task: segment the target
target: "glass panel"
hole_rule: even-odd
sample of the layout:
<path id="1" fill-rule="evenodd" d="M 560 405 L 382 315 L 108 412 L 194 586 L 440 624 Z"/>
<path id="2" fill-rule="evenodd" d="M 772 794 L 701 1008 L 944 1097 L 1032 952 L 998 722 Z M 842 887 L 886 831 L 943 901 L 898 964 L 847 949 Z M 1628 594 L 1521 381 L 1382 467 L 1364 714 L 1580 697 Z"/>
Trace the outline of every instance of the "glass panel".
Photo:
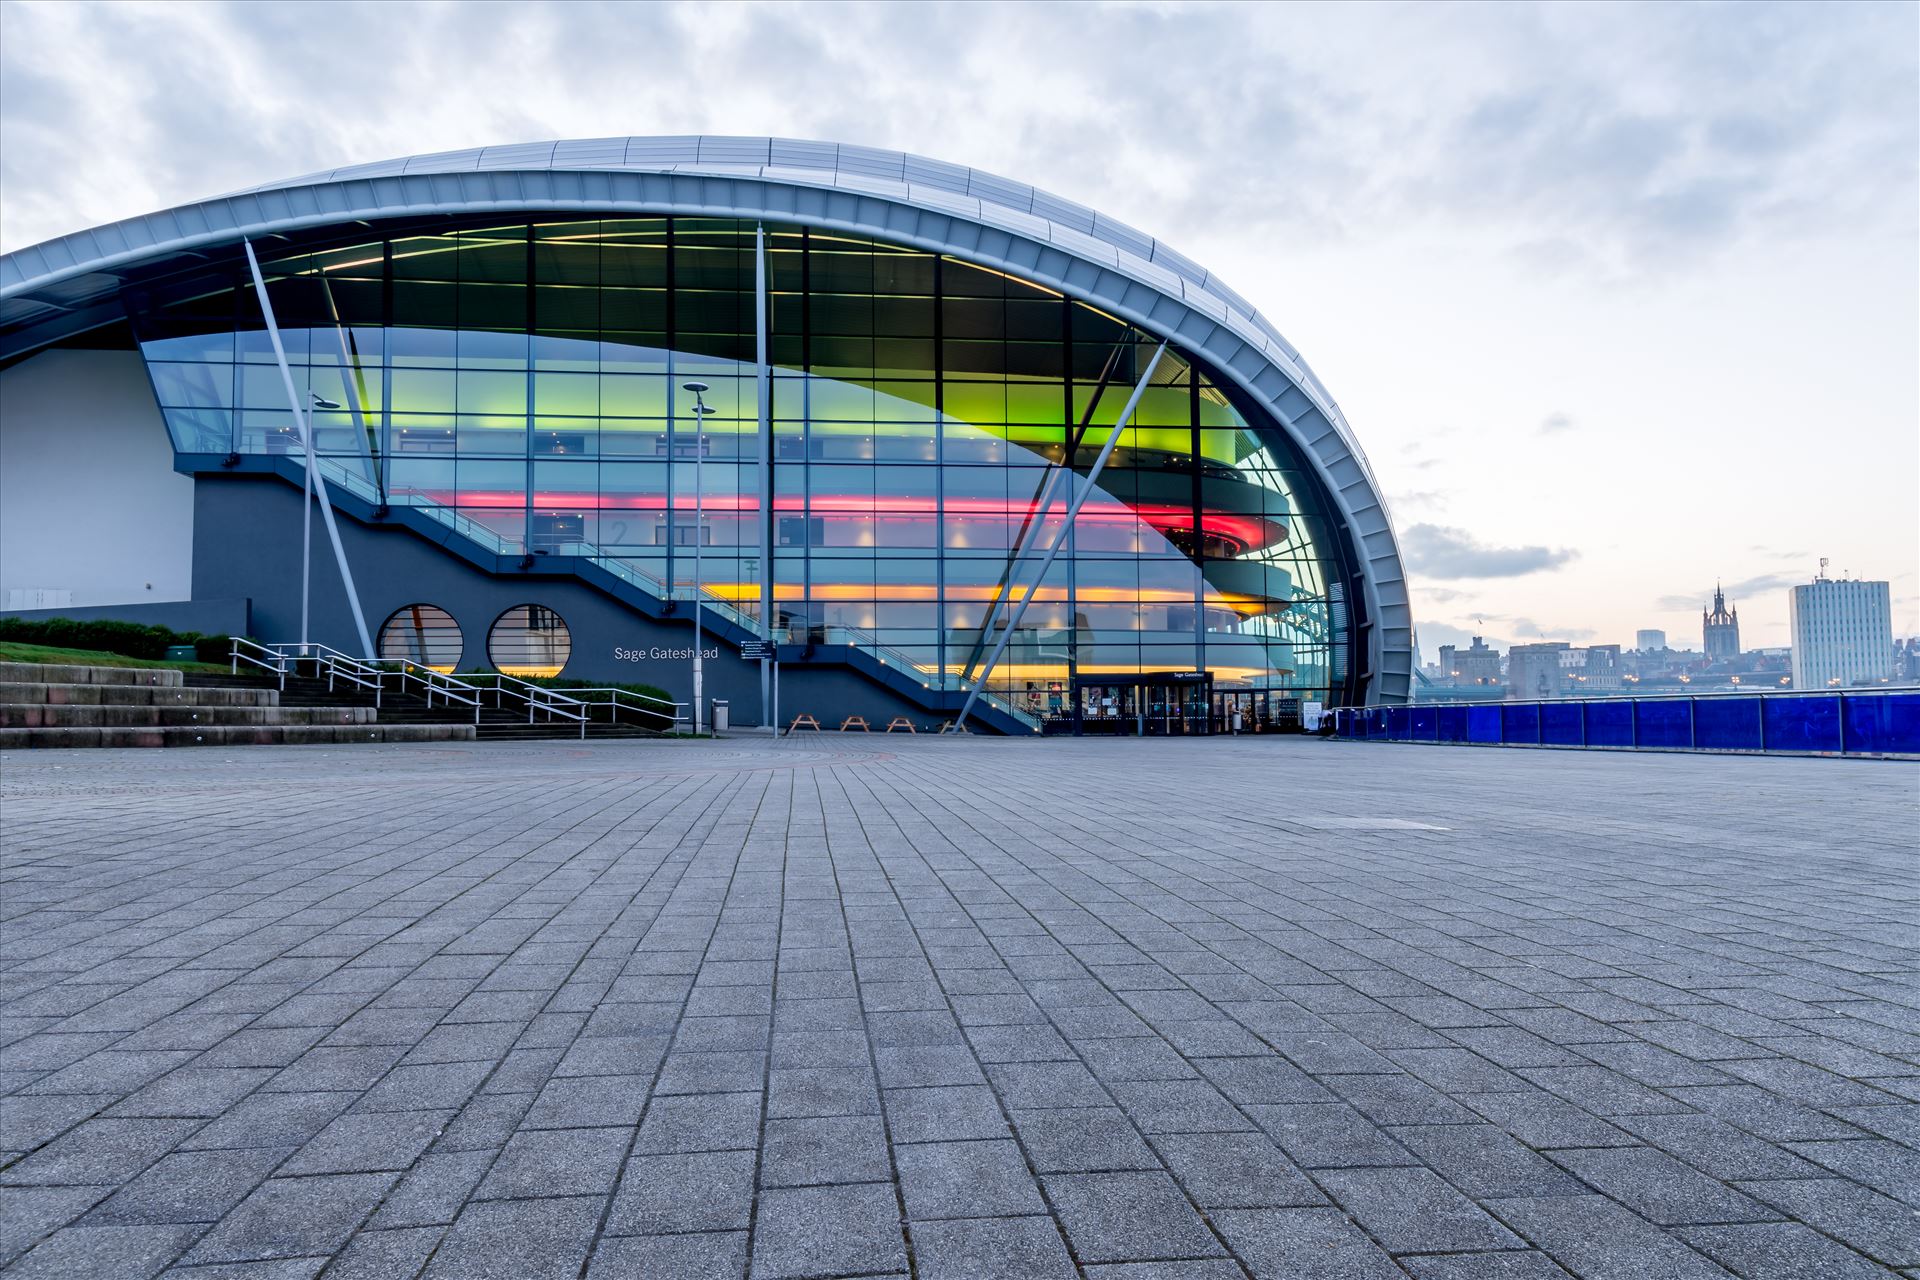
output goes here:
<path id="1" fill-rule="evenodd" d="M 1703 749 L 1740 751 L 1757 751 L 1763 748 L 1760 698 L 1715 696 L 1699 698 L 1694 701 L 1694 746 Z"/>
<path id="2" fill-rule="evenodd" d="M 1689 748 L 1693 746 L 1689 699 L 1641 700 L 1635 704 L 1637 745 L 1642 748 Z"/>
<path id="3" fill-rule="evenodd" d="M 1540 739 L 1540 704 L 1530 703 L 1508 704 L 1502 707 L 1502 743 L 1518 745 L 1537 745 Z"/>
<path id="4" fill-rule="evenodd" d="M 1844 749 L 1850 753 L 1889 753 L 1920 754 L 1920 693 L 1904 693 L 1844 695 L 1845 725 Z"/>
<path id="5" fill-rule="evenodd" d="M 1841 719 L 1841 697 L 1837 695 L 1773 696 L 1762 701 L 1766 748 L 1771 751 L 1834 752 L 1842 750 Z"/>
<path id="6" fill-rule="evenodd" d="M 1607 700 L 1581 703 L 1584 712 L 1586 740 L 1588 747 L 1632 747 L 1635 741 L 1634 730 L 1634 703 L 1627 700 Z"/>
<path id="7" fill-rule="evenodd" d="M 1572 746 L 1584 746 L 1582 708 L 1578 702 L 1542 703 L 1540 719 L 1540 739 L 1543 745 Z"/>

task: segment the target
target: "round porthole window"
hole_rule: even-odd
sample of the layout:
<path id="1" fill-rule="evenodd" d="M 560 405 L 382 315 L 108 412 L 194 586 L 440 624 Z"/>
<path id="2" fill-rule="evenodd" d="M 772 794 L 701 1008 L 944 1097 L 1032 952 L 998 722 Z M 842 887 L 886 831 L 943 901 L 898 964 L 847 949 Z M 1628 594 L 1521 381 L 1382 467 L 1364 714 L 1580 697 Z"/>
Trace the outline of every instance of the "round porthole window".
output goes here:
<path id="1" fill-rule="evenodd" d="M 455 671 L 463 652 L 463 635 L 457 623 L 447 611 L 429 604 L 410 604 L 394 612 L 382 627 L 378 639 L 378 654 L 383 659 L 403 659 L 447 673 Z"/>
<path id="2" fill-rule="evenodd" d="M 504 674 L 522 677 L 549 677 L 558 675 L 567 663 L 571 650 L 570 632 L 561 616 L 543 605 L 525 604 L 508 609 L 493 623 L 488 640 L 488 655 L 495 668 Z"/>

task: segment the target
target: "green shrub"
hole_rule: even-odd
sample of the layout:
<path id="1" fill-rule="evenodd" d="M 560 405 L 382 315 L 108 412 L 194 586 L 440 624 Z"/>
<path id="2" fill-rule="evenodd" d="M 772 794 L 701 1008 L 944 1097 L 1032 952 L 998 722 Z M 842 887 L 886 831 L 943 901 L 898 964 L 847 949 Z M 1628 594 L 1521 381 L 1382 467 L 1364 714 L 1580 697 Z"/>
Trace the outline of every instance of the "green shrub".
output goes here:
<path id="1" fill-rule="evenodd" d="M 230 657 L 231 637 L 224 635 L 207 636 L 196 632 L 176 632 L 167 628 L 113 620 L 86 620 L 54 617 L 49 619 L 0 618 L 0 640 L 58 648 L 99 651 L 148 660 L 163 660 L 170 645 L 193 644 L 199 662 L 226 662 Z"/>

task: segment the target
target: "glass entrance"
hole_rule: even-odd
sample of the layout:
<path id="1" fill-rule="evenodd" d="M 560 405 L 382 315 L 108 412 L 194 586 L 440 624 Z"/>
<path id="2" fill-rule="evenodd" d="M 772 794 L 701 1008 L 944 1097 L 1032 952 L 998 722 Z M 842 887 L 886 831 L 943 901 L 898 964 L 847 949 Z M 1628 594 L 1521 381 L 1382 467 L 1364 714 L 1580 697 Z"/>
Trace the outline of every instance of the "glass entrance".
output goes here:
<path id="1" fill-rule="evenodd" d="M 1145 673 L 1137 677 L 1087 676 L 1074 680 L 1074 732 L 1082 734 L 1156 736 L 1203 736 L 1212 731 L 1212 675 L 1207 672 Z"/>

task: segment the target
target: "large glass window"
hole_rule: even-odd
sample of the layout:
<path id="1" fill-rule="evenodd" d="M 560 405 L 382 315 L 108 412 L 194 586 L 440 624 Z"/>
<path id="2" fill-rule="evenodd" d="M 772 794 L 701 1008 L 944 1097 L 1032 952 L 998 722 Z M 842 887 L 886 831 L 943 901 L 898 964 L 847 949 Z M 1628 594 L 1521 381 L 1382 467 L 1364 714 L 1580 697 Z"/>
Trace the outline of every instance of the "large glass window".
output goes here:
<path id="1" fill-rule="evenodd" d="M 1349 628 L 1336 535 L 1319 485 L 1286 435 L 1219 379 L 1170 348 L 1070 530 L 1062 525 L 1158 342 L 1124 322 L 1044 287 L 951 257 L 803 227 L 768 227 L 772 503 L 762 503 L 754 347 L 754 226 L 725 220 L 640 218 L 476 224 L 281 253 L 262 264 L 329 480 L 377 504 L 414 507 L 495 553 L 594 558 L 654 595 L 692 599 L 757 626 L 762 605 L 762 518 L 772 554 L 773 630 L 792 644 L 853 645 L 937 688 L 969 684 L 1004 637 L 992 691 L 1038 719 L 1071 714 L 1076 680 L 1206 671 L 1217 695 L 1263 691 L 1330 700 L 1346 677 Z M 185 453 L 274 455 L 297 467 L 304 454 L 252 291 L 238 272 L 201 277 L 136 307 L 135 322 L 176 447 Z M 705 381 L 712 414 L 696 427 L 684 381 Z M 531 670 L 555 664 L 514 651 L 509 664 Z M 1047 547 L 1061 550 L 1044 582 L 1034 582 Z M 1009 637 L 1010 614 L 1032 597 Z"/>

